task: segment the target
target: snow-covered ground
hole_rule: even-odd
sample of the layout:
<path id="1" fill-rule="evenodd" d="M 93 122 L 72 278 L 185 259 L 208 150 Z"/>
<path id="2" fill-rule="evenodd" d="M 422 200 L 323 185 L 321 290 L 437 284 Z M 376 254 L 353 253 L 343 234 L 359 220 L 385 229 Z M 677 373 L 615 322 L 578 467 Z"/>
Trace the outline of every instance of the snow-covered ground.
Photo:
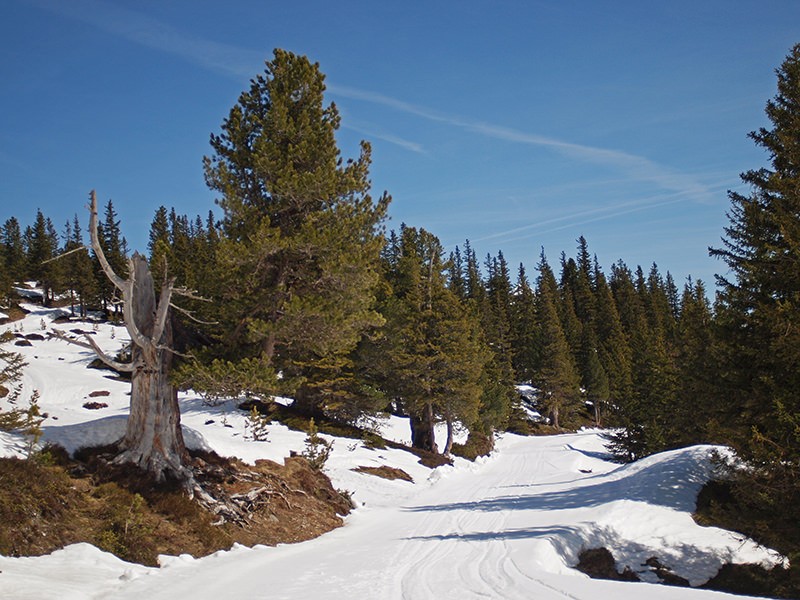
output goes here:
<path id="1" fill-rule="evenodd" d="M 635 599 L 734 598 L 728 594 L 659 585 L 591 580 L 573 568 L 582 549 L 604 546 L 613 552 L 620 570 L 627 565 L 647 581 L 657 580 L 643 563 L 652 556 L 695 585 L 705 582 L 725 561 L 775 564 L 781 557 L 733 533 L 696 525 L 690 517 L 697 492 L 710 473 L 710 447 L 695 447 L 656 455 L 624 467 L 608 461 L 599 431 L 586 431 L 575 434 L 532 438 L 504 435 L 492 456 L 473 463 L 459 459 L 452 465 L 430 471 L 404 450 L 367 448 L 357 440 L 337 439 L 325 469 L 337 488 L 351 490 L 358 506 L 342 527 L 310 542 L 275 547 L 235 548 L 206 557 L 162 557 L 160 569 L 126 563 L 87 544 L 78 544 L 39 558 L 0 558 L 0 599 L 70 599 L 281 598 L 424 599 L 473 598 L 534 599 Z M 48 413 L 44 439 L 71 449 L 111 441 L 121 434 L 127 407 L 128 384 L 106 378 L 109 372 L 86 369 L 92 353 L 52 338 L 16 348 L 27 360 L 20 406 L 34 389 L 39 390 L 42 410 Z M 189 393 L 182 397 L 184 427 L 190 444 L 252 461 L 262 457 L 280 461 L 292 450 L 303 450 L 305 436 L 274 422 L 266 442 L 245 440 L 245 415 L 230 402 L 211 407 Z M 1 327 L 42 334 L 51 328 L 91 330 L 100 345 L 114 351 L 124 342 L 124 329 L 106 324 L 52 324 L 57 312 L 29 306 L 32 311 L 23 322 Z M 404 469 L 415 481 L 390 481 L 351 470 L 356 467 L 385 465 Z M 408 442 L 408 423 L 393 417 L 381 426 L 387 438 Z M 23 453 L 24 439 L 0 432 L 0 453 L 10 455 Z M 108 406 L 93 411 L 83 407 L 85 402 L 102 402 Z"/>

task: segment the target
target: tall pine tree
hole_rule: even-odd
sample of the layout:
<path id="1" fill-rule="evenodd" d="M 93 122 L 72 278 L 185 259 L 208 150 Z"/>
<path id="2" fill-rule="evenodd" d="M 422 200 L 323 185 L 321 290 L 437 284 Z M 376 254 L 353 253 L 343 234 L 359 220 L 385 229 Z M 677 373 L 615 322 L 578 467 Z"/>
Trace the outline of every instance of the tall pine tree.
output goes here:
<path id="1" fill-rule="evenodd" d="M 2 250 L 3 265 L 3 270 L 6 275 L 8 287 L 13 283 L 21 281 L 26 273 L 26 255 L 22 232 L 19 222 L 15 217 L 11 217 L 4 222 L 0 234 L 0 247 Z"/>
<path id="2" fill-rule="evenodd" d="M 43 302 L 49 306 L 53 301 L 56 293 L 61 291 L 62 267 L 61 262 L 52 260 L 58 255 L 59 244 L 58 236 L 50 219 L 45 217 L 38 209 L 33 226 L 27 227 L 25 231 L 26 261 L 28 268 L 28 276 L 37 281 L 43 291 Z"/>
<path id="3" fill-rule="evenodd" d="M 484 343 L 479 322 L 454 292 L 447 287 L 447 271 L 441 258 L 442 248 L 438 238 L 424 230 L 403 226 L 400 237 L 393 236 L 389 239 L 395 247 L 384 253 L 384 267 L 388 294 L 381 303 L 386 325 L 374 342 L 372 374 L 375 385 L 400 404 L 410 418 L 413 446 L 431 451 L 437 451 L 433 427 L 436 422 L 444 422 L 448 428 L 448 437 L 443 452 L 448 453 L 452 444 L 453 428 L 456 422 L 464 423 L 472 432 L 486 428 L 481 411 L 486 389 L 483 369 L 491 361 L 491 354 Z M 480 433 L 490 434 L 492 429 Z"/>
<path id="4" fill-rule="evenodd" d="M 580 402 L 580 378 L 557 310 L 558 292 L 555 277 L 542 250 L 541 260 L 538 266 L 539 274 L 537 289 L 537 315 L 540 340 L 539 345 L 540 353 L 538 366 L 533 382 L 540 391 L 540 397 L 552 425 L 558 429 L 578 407 Z"/>
<path id="5" fill-rule="evenodd" d="M 252 391 L 253 381 L 247 374 L 259 373 L 257 387 L 261 396 L 280 391 L 294 393 L 296 406 L 311 414 L 345 412 L 354 392 L 352 353 L 365 331 L 381 322 L 373 308 L 378 274 L 376 267 L 382 242 L 381 227 L 390 198 L 385 194 L 375 202 L 369 192 L 370 146 L 363 141 L 359 158 L 343 161 L 334 136 L 341 122 L 336 105 L 324 103 L 325 79 L 318 66 L 302 56 L 278 49 L 262 74 L 256 76 L 223 122 L 221 134 L 211 136 L 212 156 L 205 159 L 205 173 L 208 186 L 219 194 L 218 202 L 223 211 L 222 234 L 216 253 L 217 274 L 206 294 L 215 298 L 220 307 L 217 357 L 226 360 L 232 373 L 243 372 L 241 392 Z"/>
<path id="6" fill-rule="evenodd" d="M 800 46 L 794 46 L 777 72 L 777 95 L 765 105 L 770 126 L 750 133 L 751 139 L 768 153 L 770 166 L 745 172 L 741 177 L 752 191 L 747 195 L 734 192 L 729 193 L 731 206 L 722 247 L 710 250 L 711 254 L 724 260 L 730 275 L 718 278 L 719 361 L 721 365 L 719 402 L 727 416 L 728 442 L 754 468 L 751 488 L 762 492 L 761 501 L 769 503 L 797 524 L 800 499 L 800 310 Z"/>
<path id="7" fill-rule="evenodd" d="M 101 248 L 111 268 L 121 277 L 125 277 L 128 272 L 126 242 L 121 233 L 120 222 L 113 202 L 110 198 L 106 204 L 102 223 L 98 223 L 98 237 Z M 117 290 L 108 280 L 104 274 L 98 257 L 93 252 L 93 262 L 96 280 L 98 284 L 98 291 L 104 311 L 113 307 L 115 315 L 119 317 L 121 312 Z"/>
<path id="8" fill-rule="evenodd" d="M 62 264 L 65 276 L 65 284 L 70 291 L 71 305 L 73 315 L 77 304 L 79 314 L 82 319 L 86 317 L 89 304 L 95 299 L 97 288 L 93 266 L 88 250 L 85 246 L 79 219 L 76 213 L 72 222 L 66 222 L 65 228 Z"/>

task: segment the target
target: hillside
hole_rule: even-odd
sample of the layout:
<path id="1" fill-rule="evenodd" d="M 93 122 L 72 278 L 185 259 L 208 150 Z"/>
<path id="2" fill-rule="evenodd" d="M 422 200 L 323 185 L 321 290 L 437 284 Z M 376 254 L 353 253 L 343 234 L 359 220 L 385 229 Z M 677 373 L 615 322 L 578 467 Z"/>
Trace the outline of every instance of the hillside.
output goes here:
<path id="1" fill-rule="evenodd" d="M 84 543 L 37 558 L 0 558 L 0 597 L 23 599 L 62 598 L 342 598 L 602 598 L 725 598 L 727 594 L 658 585 L 657 563 L 695 586 L 705 583 L 726 562 L 776 564 L 781 557 L 733 533 L 699 526 L 691 519 L 697 493 L 711 473 L 711 446 L 695 447 L 659 454 L 624 467 L 609 460 L 600 431 L 584 431 L 574 434 L 545 437 L 501 436 L 494 455 L 473 463 L 456 458 L 453 465 L 428 469 L 413 455 L 400 449 L 371 447 L 360 440 L 333 437 L 333 451 L 324 469 L 337 489 L 350 491 L 357 507 L 341 527 L 314 540 L 298 544 L 248 548 L 240 546 L 199 559 L 186 555 L 161 557 L 159 568 L 127 563 Z M 128 383 L 107 378 L 107 372 L 87 369 L 92 353 L 46 336 L 50 328 L 92 330 L 103 347 L 122 346 L 124 330 L 105 324 L 53 323 L 60 313 L 31 306 L 25 320 L 3 326 L 29 338 L 29 344 L 15 347 L 26 359 L 22 399 L 38 389 L 45 419 L 43 441 L 62 445 L 68 450 L 115 441 L 126 416 Z M 210 406 L 191 394 L 184 394 L 181 405 L 188 444 L 251 463 L 263 458 L 281 462 L 291 451 L 302 452 L 306 435 L 274 422 L 268 427 L 267 442 L 247 440 L 246 415 L 231 402 Z M 646 583 L 628 583 L 592 580 L 574 569 L 583 550 L 606 547 L 614 555 L 618 572 L 627 569 Z M 409 430 L 404 419 L 388 418 L 380 425 L 384 437 L 407 443 Z M 22 455 L 26 442 L 19 436 L 0 433 L 0 451 L 5 455 Z M 413 480 L 375 478 L 362 467 L 400 469 Z M 107 405 L 93 409 L 83 407 L 90 400 Z"/>

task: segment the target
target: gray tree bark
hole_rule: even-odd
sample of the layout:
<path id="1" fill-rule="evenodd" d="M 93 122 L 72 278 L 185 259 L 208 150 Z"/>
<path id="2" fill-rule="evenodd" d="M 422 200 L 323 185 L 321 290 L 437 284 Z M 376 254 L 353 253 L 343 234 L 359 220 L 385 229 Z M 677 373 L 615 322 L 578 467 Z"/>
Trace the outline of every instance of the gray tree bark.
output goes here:
<path id="1" fill-rule="evenodd" d="M 449 456 L 452 450 L 453 445 L 454 441 L 454 426 L 452 418 L 448 414 L 446 421 L 446 433 L 447 431 L 446 441 L 444 449 L 442 453 L 446 456 Z"/>
<path id="2" fill-rule="evenodd" d="M 169 321 L 169 310 L 173 287 L 173 281 L 165 281 L 157 302 L 153 278 L 145 258 L 136 253 L 129 259 L 129 279 L 121 279 L 111 268 L 104 255 L 98 238 L 96 194 L 91 191 L 90 231 L 93 248 L 106 276 L 121 291 L 124 322 L 132 341 L 132 363 L 123 369 L 131 372 L 131 388 L 130 411 L 125 434 L 119 445 L 120 452 L 113 462 L 133 464 L 152 475 L 158 482 L 170 479 L 193 483 L 193 474 L 187 466 L 188 457 L 181 430 L 177 391 L 169 380 L 172 361 L 172 333 Z M 96 352 L 108 363 L 100 349 L 95 347 Z M 125 366 L 115 362 L 114 367 Z"/>

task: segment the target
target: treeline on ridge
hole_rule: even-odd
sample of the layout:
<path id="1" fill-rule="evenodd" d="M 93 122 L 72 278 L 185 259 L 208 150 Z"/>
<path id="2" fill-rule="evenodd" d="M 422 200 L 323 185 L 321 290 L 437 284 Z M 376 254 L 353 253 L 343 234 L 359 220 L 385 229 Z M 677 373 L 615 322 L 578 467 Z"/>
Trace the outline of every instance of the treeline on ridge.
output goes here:
<path id="1" fill-rule="evenodd" d="M 533 278 L 521 263 L 513 273 L 502 252 L 479 259 L 468 241 L 447 255 L 435 234 L 405 225 L 376 239 L 375 263 L 369 265 L 373 282 L 363 288 L 368 325 L 355 342 L 335 339 L 353 334 L 332 324 L 343 301 L 326 302 L 331 314 L 307 305 L 296 309 L 298 323 L 273 327 L 257 341 L 252 330 L 255 308 L 284 316 L 287 309 L 267 306 L 274 293 L 261 281 L 248 280 L 256 271 L 253 251 L 231 248 L 222 225 L 210 215 L 192 218 L 161 207 L 155 212 L 149 232 L 148 257 L 157 279 L 169 274 L 203 299 L 183 303 L 196 320 L 180 313 L 174 315 L 194 344 L 190 351 L 201 360 L 184 364 L 179 374 L 183 384 L 215 397 L 249 395 L 265 399 L 278 394 L 301 396 L 306 413 L 351 422 L 388 408 L 413 417 L 416 445 L 433 450 L 432 426 L 438 422 L 463 426 L 481 437 L 507 428 L 529 431 L 515 384 L 527 383 L 537 388 L 542 416 L 556 429 L 587 424 L 626 428 L 614 438 L 614 448 L 626 461 L 689 443 L 713 439 L 716 410 L 708 406 L 708 419 L 699 418 L 700 399 L 709 397 L 713 314 L 703 282 L 688 280 L 680 290 L 669 273 L 662 275 L 654 263 L 646 274 L 640 266 L 632 270 L 619 260 L 606 275 L 581 236 L 574 259 L 562 253 L 556 274 L 542 250 Z M 49 219 L 38 210 L 33 224 L 22 229 L 14 216 L 2 225 L 3 293 L 9 297 L 13 282 L 37 281 L 44 290 L 44 303 L 69 302 L 74 314 L 85 317 L 89 307 L 113 313 L 116 299 L 91 252 L 86 251 L 78 218 L 67 223 L 59 236 Z M 125 272 L 127 246 L 112 202 L 108 200 L 98 237 L 117 272 Z M 352 275 L 352 260 L 343 254 L 344 276 Z M 343 343 L 349 350 L 333 359 L 332 348 Z M 265 340 L 270 340 L 271 360 L 261 354 Z M 304 283 L 296 273 L 291 285 L 299 289 Z M 328 364 L 320 364 L 324 349 L 329 349 Z M 285 339 L 278 333 L 284 326 L 292 332 Z"/>

